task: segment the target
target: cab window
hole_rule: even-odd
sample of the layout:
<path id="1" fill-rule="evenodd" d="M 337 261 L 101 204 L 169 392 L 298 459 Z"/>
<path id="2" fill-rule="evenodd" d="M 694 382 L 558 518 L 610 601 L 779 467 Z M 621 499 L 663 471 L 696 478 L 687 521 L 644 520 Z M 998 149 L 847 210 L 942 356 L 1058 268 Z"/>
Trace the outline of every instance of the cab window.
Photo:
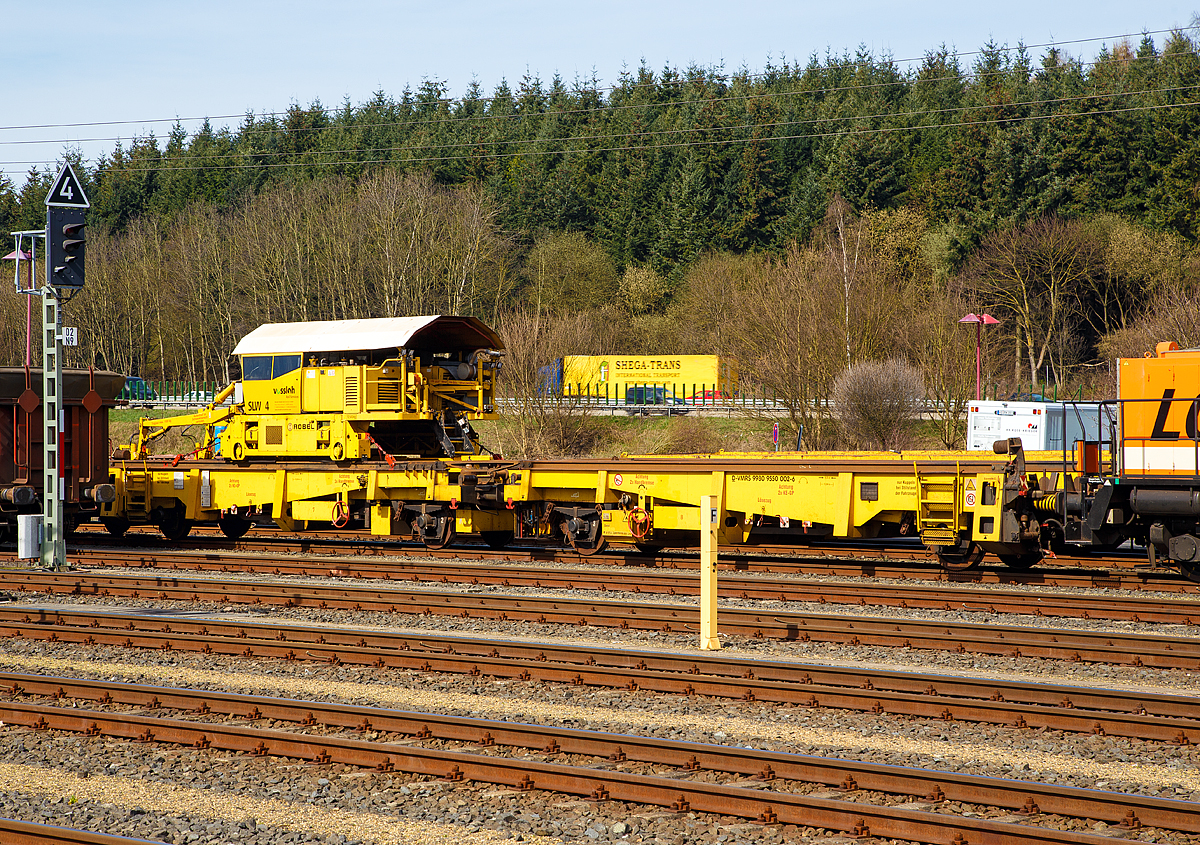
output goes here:
<path id="1" fill-rule="evenodd" d="M 271 356 L 243 356 L 242 362 L 243 380 L 248 381 L 271 380 L 272 362 Z"/>
<path id="2" fill-rule="evenodd" d="M 273 377 L 276 378 L 299 369 L 302 362 L 302 356 L 298 354 L 292 355 L 280 355 L 274 356 L 273 362 Z"/>

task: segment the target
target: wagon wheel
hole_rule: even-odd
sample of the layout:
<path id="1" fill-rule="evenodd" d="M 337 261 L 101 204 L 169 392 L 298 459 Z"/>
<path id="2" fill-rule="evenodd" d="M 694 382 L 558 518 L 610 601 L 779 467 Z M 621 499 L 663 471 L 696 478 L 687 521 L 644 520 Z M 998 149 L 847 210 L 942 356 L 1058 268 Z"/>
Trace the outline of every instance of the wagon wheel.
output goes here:
<path id="1" fill-rule="evenodd" d="M 931 547 L 935 554 L 941 567 L 949 571 L 962 571 L 969 570 L 977 566 L 984 556 L 984 551 L 979 545 L 972 543 L 965 548 L 959 545 L 953 546 L 935 546 Z"/>
<path id="2" fill-rule="evenodd" d="M 432 536 L 427 534 L 417 525 L 415 519 L 412 526 L 414 540 L 420 538 L 429 550 L 440 550 L 449 545 L 456 537 L 455 519 L 451 517 L 442 517 L 441 529 L 437 534 Z"/>
<path id="3" fill-rule="evenodd" d="M 571 546 L 576 552 L 582 556 L 592 556 L 604 550 L 607 546 L 607 541 L 601 536 L 592 544 L 576 543 L 569 533 L 567 534 Z"/>
<path id="4" fill-rule="evenodd" d="M 450 526 L 437 537 L 432 538 L 428 537 L 423 538 L 427 548 L 431 550 L 439 550 L 444 548 L 450 544 L 456 537 L 456 533 L 454 528 Z"/>
<path id="5" fill-rule="evenodd" d="M 130 527 L 130 522 L 126 519 L 118 517 L 103 517 L 101 522 L 109 534 L 116 537 L 122 537 Z"/>
<path id="6" fill-rule="evenodd" d="M 228 538 L 236 540 L 245 535 L 251 527 L 253 523 L 249 520 L 234 514 L 229 514 L 219 518 L 218 525 L 223 534 Z"/>
<path id="7" fill-rule="evenodd" d="M 594 539 L 590 541 L 577 540 L 575 536 L 577 526 L 570 524 L 581 517 L 574 517 L 570 520 L 560 520 L 557 524 L 557 528 L 570 547 L 582 556 L 592 556 L 606 548 L 607 542 L 603 533 L 603 524 L 598 511 L 591 514 L 585 521 L 595 528 L 587 532 L 594 535 Z"/>
<path id="8" fill-rule="evenodd" d="M 167 516 L 158 526 L 163 536 L 172 541 L 179 541 L 187 537 L 192 527 L 192 522 L 183 517 L 182 510 L 170 511 Z"/>
<path id="9" fill-rule="evenodd" d="M 510 544 L 514 538 L 514 532 L 511 530 L 497 530 L 493 531 L 480 531 L 481 538 L 488 547 L 492 549 L 499 550 Z"/>
<path id="10" fill-rule="evenodd" d="M 1025 571 L 1040 563 L 1044 556 L 1039 552 L 1031 553 L 1007 555 L 998 555 L 1000 561 L 1006 566 L 1018 571 Z"/>

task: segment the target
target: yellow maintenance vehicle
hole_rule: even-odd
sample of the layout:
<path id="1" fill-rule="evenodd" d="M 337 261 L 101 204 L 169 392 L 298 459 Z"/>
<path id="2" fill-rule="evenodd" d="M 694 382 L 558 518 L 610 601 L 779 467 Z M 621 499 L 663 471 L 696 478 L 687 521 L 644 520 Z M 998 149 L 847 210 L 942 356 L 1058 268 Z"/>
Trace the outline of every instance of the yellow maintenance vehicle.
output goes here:
<path id="1" fill-rule="evenodd" d="M 196 426 L 204 433 L 192 452 L 171 457 L 172 466 L 206 460 L 247 467 L 257 463 L 316 462 L 340 466 L 373 459 L 392 464 L 401 459 L 475 456 L 482 450 L 470 422 L 495 417 L 494 390 L 503 352 L 500 337 L 482 322 L 471 317 L 429 316 L 263 325 L 244 337 L 231 354 L 231 382 L 207 407 L 192 413 L 157 419 L 141 419 L 136 440 L 113 455 L 116 466 L 151 466 L 150 444 L 170 430 Z M 131 522 L 157 523 L 167 535 L 186 534 L 184 508 L 164 505 L 139 495 L 133 482 L 121 512 L 105 518 L 110 530 L 119 533 Z M 250 521 L 226 519 L 227 533 L 243 533 Z"/>
<path id="2" fill-rule="evenodd" d="M 366 528 L 376 537 L 413 537 L 431 547 L 445 546 L 460 534 L 475 534 L 497 548 L 515 540 L 562 544 L 588 556 L 614 540 L 648 548 L 696 545 L 702 526 L 716 524 L 723 544 L 750 544 L 776 532 L 795 540 L 919 537 L 949 569 L 967 568 L 989 550 L 1016 567 L 1041 559 L 1045 503 L 1037 501 L 1048 481 L 1027 468 L 1019 440 L 998 441 L 999 455 L 970 452 L 727 454 L 680 456 L 626 456 L 602 460 L 540 461 L 506 460 L 483 454 L 470 422 L 495 416 L 495 387 L 503 349 L 495 332 L 473 318 L 443 316 L 262 326 L 242 339 L 234 351 L 240 378 L 202 411 L 161 420 L 143 420 L 136 441 L 115 455 L 110 475 L 118 494 L 101 512 L 108 529 L 119 534 L 132 524 L 155 524 L 169 539 L 183 538 L 195 523 L 217 524 L 231 538 L 268 521 L 290 532 Z M 197 425 L 204 435 L 186 455 L 151 456 L 148 447 L 163 431 Z M 701 510 L 705 496 L 716 497 L 712 514 Z"/>

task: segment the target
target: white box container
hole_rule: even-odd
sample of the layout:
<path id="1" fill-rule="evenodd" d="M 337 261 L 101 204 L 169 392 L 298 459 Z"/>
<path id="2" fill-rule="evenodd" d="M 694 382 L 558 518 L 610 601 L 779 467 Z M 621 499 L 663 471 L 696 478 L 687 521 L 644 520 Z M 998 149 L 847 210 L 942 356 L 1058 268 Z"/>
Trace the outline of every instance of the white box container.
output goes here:
<path id="1" fill-rule="evenodd" d="M 43 540 L 43 515 L 18 515 L 17 520 L 17 559 L 35 559 L 41 556 L 41 544 Z"/>
<path id="2" fill-rule="evenodd" d="M 994 401 L 972 401 L 968 405 L 967 450 L 991 451 L 996 440 L 1019 437 L 1026 451 L 1061 451 L 1065 447 L 1069 453 L 1077 440 L 1097 440 L 1105 433 L 1101 424 L 1098 403 L 1062 402 Z"/>

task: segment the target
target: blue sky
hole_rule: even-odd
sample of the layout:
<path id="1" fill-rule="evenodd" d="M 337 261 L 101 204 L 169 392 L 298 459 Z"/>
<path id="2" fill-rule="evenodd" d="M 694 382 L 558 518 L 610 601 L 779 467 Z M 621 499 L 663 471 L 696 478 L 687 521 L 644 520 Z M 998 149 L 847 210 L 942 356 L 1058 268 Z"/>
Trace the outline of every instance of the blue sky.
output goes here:
<path id="1" fill-rule="evenodd" d="M 556 72 L 568 82 L 595 77 L 605 86 L 644 61 L 651 67 L 701 65 L 760 70 L 767 60 L 804 60 L 815 53 L 854 51 L 860 45 L 898 60 L 917 58 L 943 44 L 962 52 L 975 51 L 991 38 L 1000 45 L 1060 43 L 1069 54 L 1089 59 L 1100 49 L 1101 41 L 1073 42 L 1191 25 L 1199 6 L 1173 0 L 1062 2 L 1015 0 L 1005 3 L 935 2 L 749 2 L 742 10 L 729 3 L 614 0 L 598 4 L 448 0 L 440 4 L 368 0 L 267 2 L 222 0 L 183 4 L 133 0 L 67 4 L 60 20 L 52 20 L 26 3 L 0 0 L 7 31 L 0 63 L 7 86 L 0 119 L 0 168 L 20 187 L 31 163 L 53 163 L 67 145 L 77 145 L 89 162 L 136 134 L 166 135 L 172 119 L 271 112 L 318 100 L 328 107 L 366 101 L 377 89 L 395 95 L 427 78 L 445 82 L 456 96 L 475 78 L 488 92 L 503 78 L 515 84 L 527 73 L 549 80 Z M 21 39 L 15 25 L 24 19 L 33 35 Z M 11 128 L 50 123 L 46 128 Z M 237 118 L 214 123 L 237 125 Z M 100 126 L 64 126 L 97 122 Z"/>

